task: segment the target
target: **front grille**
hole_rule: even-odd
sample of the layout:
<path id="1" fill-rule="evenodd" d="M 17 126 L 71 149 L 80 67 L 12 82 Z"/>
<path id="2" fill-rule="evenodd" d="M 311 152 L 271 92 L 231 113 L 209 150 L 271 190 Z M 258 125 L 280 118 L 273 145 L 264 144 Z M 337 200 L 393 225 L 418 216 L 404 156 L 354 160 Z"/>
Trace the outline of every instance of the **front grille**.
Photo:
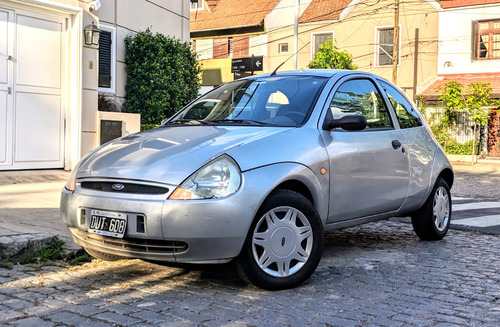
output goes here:
<path id="1" fill-rule="evenodd" d="M 81 187 L 83 188 L 101 191 L 110 192 L 128 193 L 139 194 L 164 194 L 168 193 L 169 189 L 168 188 L 148 185 L 140 184 L 127 183 L 111 182 L 81 182 Z M 122 185 L 122 188 L 117 187 L 113 189 L 113 185 Z"/>
<path id="2" fill-rule="evenodd" d="M 188 247 L 187 243 L 180 241 L 158 240 L 131 238 L 124 238 L 122 239 L 104 236 L 84 231 L 75 228 L 71 229 L 74 234 L 85 241 L 97 245 L 113 248 L 117 250 L 140 252 L 154 254 L 174 254 L 187 251 Z"/>

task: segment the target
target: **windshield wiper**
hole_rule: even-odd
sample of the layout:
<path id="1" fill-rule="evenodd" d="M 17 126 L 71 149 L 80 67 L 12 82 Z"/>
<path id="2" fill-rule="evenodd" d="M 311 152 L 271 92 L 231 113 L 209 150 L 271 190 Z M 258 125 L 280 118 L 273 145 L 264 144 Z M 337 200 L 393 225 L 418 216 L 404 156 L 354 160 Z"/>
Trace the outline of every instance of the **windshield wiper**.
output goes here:
<path id="1" fill-rule="evenodd" d="M 255 120 L 245 119 L 221 119 L 219 120 L 212 120 L 209 122 L 218 123 L 227 123 L 232 124 L 230 123 L 239 124 L 260 125 L 273 125 L 271 124 Z"/>
<path id="2" fill-rule="evenodd" d="M 170 121 L 164 124 L 163 126 L 170 125 L 182 124 L 182 125 L 186 124 L 193 125 L 199 125 L 197 124 L 204 125 L 211 125 L 212 123 L 213 122 L 209 121 L 194 119 L 188 119 L 180 118 L 182 119 L 178 119 Z"/>

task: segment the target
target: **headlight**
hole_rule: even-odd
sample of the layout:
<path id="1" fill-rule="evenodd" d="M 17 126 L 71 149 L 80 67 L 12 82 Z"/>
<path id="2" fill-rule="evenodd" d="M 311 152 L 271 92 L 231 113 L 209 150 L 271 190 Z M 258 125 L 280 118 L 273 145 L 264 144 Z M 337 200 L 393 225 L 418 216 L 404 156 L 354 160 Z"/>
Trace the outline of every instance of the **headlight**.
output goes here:
<path id="1" fill-rule="evenodd" d="M 65 186 L 65 189 L 69 191 L 74 191 L 76 186 L 76 175 L 78 170 L 80 166 L 81 160 L 72 170 L 67 182 Z"/>
<path id="2" fill-rule="evenodd" d="M 239 168 L 235 161 L 230 157 L 226 155 L 222 155 L 200 169 L 192 175 L 185 181 L 170 195 L 169 199 L 181 200 L 200 199 L 209 199 L 226 197 L 234 193 L 239 189 L 241 182 L 241 173 Z"/>

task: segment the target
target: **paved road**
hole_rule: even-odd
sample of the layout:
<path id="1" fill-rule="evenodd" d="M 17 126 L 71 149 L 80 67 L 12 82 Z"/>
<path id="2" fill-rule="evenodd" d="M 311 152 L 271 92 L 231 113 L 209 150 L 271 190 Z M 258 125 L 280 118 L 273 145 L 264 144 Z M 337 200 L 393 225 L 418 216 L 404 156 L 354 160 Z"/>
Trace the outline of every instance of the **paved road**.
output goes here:
<path id="1" fill-rule="evenodd" d="M 242 282 L 230 265 L 201 271 L 162 267 L 137 260 L 121 261 L 109 263 L 95 262 L 70 268 L 45 267 L 39 270 L 24 266 L 16 266 L 14 270 L 0 269 L 0 314 L 4 325 L 33 326 L 147 326 L 420 326 L 497 326 L 500 319 L 500 263 L 500 238 L 494 236 L 452 230 L 444 240 L 436 242 L 422 242 L 414 235 L 410 225 L 393 222 L 379 222 L 327 234 L 327 242 L 324 255 L 316 272 L 306 284 L 296 289 L 277 292 L 262 291 Z"/>
<path id="2" fill-rule="evenodd" d="M 0 268 L 0 325 L 37 326 L 237 326 L 497 326 L 500 319 L 500 236 L 486 234 L 496 230 L 500 213 L 500 174 L 495 170 L 487 173 L 477 168 L 456 168 L 456 183 L 453 189 L 454 228 L 478 230 L 482 233 L 452 230 L 444 240 L 437 242 L 421 242 L 413 233 L 411 225 L 393 221 L 373 223 L 327 234 L 325 252 L 317 271 L 307 283 L 296 289 L 278 292 L 266 292 L 245 284 L 230 265 L 193 270 L 164 267 L 135 260 L 107 263 L 98 261 L 68 268 L 58 267 L 34 267 L 19 265 L 10 270 Z M 39 228 L 50 228 L 50 224 L 58 222 L 57 197 L 37 183 L 49 183 L 55 191 L 63 186 L 64 174 L 52 181 L 45 181 L 27 176 L 17 179 L 23 187 L 0 182 L 1 203 L 0 222 L 25 221 L 24 227 L 33 231 L 40 227 L 30 223 L 29 217 L 41 211 L 47 221 Z M 31 208 L 23 204 L 22 194 L 37 200 Z"/>

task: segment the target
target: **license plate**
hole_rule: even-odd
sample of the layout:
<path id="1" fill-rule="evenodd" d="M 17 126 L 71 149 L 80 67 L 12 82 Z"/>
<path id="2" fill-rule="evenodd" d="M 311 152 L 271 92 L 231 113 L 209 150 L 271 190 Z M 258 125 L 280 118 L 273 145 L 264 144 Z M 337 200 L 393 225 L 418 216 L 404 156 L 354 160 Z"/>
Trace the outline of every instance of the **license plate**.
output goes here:
<path id="1" fill-rule="evenodd" d="M 123 238 L 126 229 L 127 223 L 127 215 L 123 213 L 114 212 L 98 210 L 91 210 L 88 232 L 106 236 L 109 236 L 119 238 Z"/>

